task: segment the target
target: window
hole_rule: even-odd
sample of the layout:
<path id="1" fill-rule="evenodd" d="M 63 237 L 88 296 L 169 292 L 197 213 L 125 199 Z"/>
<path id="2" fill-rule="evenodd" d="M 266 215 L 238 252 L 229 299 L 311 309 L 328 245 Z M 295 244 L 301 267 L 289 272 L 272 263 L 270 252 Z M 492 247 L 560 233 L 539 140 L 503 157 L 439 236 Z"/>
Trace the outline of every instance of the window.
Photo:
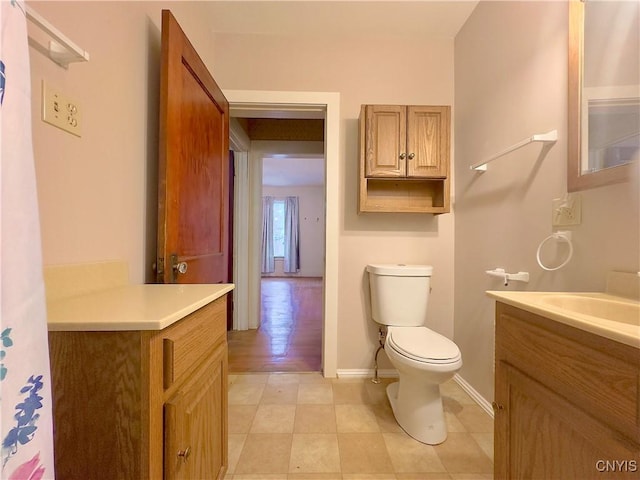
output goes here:
<path id="1" fill-rule="evenodd" d="M 273 251 L 274 257 L 284 257 L 285 223 L 285 200 L 273 200 Z"/>

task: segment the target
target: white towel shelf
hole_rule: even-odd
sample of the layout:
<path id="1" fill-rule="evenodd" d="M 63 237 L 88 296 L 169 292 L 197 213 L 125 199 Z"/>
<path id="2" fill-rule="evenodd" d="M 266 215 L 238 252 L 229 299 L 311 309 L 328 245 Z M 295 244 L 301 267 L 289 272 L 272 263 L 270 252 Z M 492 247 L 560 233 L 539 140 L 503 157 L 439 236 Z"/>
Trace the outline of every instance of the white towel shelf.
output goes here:
<path id="1" fill-rule="evenodd" d="M 487 164 L 509 153 L 533 142 L 555 143 L 558 138 L 557 129 L 543 134 L 536 134 L 515 144 L 510 147 L 487 159 L 476 163 L 470 166 L 470 169 L 482 172 L 487 170 Z"/>
<path id="2" fill-rule="evenodd" d="M 53 61 L 64 68 L 68 68 L 68 65 L 73 62 L 80 62 L 89 61 L 89 53 L 79 47 L 50 23 L 34 10 L 28 6 L 25 6 L 25 12 L 26 18 L 53 39 L 49 43 L 48 48 L 43 46 L 30 36 L 29 41 L 29 45 L 47 56 Z"/>

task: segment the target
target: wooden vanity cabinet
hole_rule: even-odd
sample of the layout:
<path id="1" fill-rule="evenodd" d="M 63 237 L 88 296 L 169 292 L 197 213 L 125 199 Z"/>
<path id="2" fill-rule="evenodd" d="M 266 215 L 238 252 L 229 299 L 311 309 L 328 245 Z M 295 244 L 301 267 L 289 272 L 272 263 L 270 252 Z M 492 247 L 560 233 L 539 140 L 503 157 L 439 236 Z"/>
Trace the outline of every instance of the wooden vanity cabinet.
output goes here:
<path id="1" fill-rule="evenodd" d="M 640 477 L 640 350 L 499 302 L 496 306 L 494 478 L 507 480 L 526 479 L 636 479 Z"/>
<path id="2" fill-rule="evenodd" d="M 450 106 L 362 105 L 360 116 L 360 179 L 359 212 L 406 212 L 445 213 L 449 211 L 450 119 Z"/>
<path id="3" fill-rule="evenodd" d="M 104 331 L 49 331 L 54 407 L 55 457 L 57 479 L 150 479 L 223 479 L 227 468 L 227 375 L 226 294 L 162 330 Z"/>

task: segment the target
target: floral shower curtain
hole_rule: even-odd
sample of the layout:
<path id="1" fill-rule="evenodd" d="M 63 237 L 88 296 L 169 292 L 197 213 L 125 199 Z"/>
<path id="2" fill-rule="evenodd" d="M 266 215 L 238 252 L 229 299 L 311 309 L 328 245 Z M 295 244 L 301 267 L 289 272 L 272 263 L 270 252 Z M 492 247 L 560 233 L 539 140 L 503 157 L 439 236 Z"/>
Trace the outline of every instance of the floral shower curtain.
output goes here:
<path id="1" fill-rule="evenodd" d="M 47 332 L 45 296 L 42 268 L 40 231 L 31 130 L 31 88 L 25 10 L 24 4 L 16 0 L 0 2 L 0 264 L 0 435 L 2 439 L 0 480 L 35 480 L 55 478 L 53 449 L 51 384 Z"/>

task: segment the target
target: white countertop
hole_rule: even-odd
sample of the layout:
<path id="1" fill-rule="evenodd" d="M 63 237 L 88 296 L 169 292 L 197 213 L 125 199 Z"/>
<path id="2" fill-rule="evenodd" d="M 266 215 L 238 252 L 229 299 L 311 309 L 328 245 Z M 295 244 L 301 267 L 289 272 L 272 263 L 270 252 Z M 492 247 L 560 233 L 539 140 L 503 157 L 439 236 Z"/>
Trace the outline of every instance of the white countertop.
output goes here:
<path id="1" fill-rule="evenodd" d="M 143 285 L 130 285 L 103 290 L 87 294 L 47 302 L 48 331 L 115 331 L 138 330 L 161 330 L 234 289 L 234 284 L 147 284 Z"/>
<path id="2" fill-rule="evenodd" d="M 561 296 L 565 295 L 580 296 L 587 296 L 594 298 L 638 306 L 638 301 L 603 293 L 555 292 L 528 292 L 506 291 L 486 291 L 487 295 L 501 302 L 573 327 L 596 334 L 600 336 L 632 346 L 640 349 L 640 315 L 637 322 L 628 323 L 616 321 L 573 311 L 546 304 L 544 298 L 552 295 Z"/>

